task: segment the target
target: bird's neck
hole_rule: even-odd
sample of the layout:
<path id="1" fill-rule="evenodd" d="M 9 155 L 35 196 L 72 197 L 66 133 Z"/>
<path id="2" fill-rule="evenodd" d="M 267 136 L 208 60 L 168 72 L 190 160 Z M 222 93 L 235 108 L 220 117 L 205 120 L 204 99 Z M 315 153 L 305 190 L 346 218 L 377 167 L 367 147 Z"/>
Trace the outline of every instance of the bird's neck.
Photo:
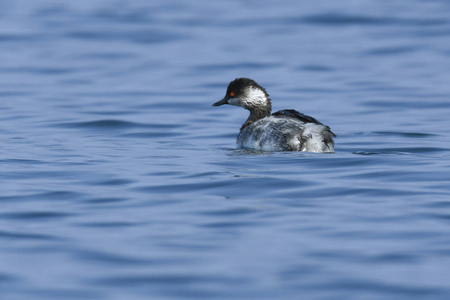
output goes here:
<path id="1" fill-rule="evenodd" d="M 247 126 L 255 122 L 260 119 L 270 116 L 271 112 L 271 105 L 270 100 L 268 97 L 267 100 L 266 105 L 262 106 L 252 107 L 254 108 L 249 108 L 250 114 L 248 118 L 241 128 L 241 130 Z"/>

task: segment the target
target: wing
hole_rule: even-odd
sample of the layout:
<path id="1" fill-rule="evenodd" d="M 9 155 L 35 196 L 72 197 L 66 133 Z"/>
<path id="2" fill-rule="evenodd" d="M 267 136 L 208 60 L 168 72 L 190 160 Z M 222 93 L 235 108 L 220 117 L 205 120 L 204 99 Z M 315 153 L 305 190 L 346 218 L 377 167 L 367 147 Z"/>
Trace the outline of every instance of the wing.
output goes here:
<path id="1" fill-rule="evenodd" d="M 281 110 L 276 112 L 272 114 L 272 116 L 277 117 L 289 117 L 294 118 L 306 123 L 313 123 L 321 125 L 323 125 L 323 124 L 314 118 L 310 116 L 303 114 L 295 110 L 291 109 L 287 109 L 285 110 Z"/>

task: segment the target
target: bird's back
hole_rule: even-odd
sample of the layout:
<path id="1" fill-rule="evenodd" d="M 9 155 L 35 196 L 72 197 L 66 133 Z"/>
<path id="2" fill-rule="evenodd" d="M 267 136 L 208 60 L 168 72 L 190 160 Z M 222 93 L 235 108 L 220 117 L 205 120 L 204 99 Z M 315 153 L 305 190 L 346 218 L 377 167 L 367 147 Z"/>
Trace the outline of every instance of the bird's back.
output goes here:
<path id="1" fill-rule="evenodd" d="M 263 118 L 252 123 L 243 128 L 237 138 L 237 142 L 241 147 L 264 151 L 302 151 L 324 153 L 334 151 L 334 143 L 332 139 L 334 135 L 328 126 L 324 125 L 312 117 L 300 113 L 294 110 L 284 110 L 273 113 L 271 116 Z"/>

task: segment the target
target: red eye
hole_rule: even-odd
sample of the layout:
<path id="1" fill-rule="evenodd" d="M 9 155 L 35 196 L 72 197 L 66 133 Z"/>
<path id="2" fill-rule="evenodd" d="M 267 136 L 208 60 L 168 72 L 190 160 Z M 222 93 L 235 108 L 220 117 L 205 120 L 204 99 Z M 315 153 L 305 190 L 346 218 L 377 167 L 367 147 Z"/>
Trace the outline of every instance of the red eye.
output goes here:
<path id="1" fill-rule="evenodd" d="M 233 97 L 234 97 L 235 93 L 234 92 L 230 92 L 230 96 Z"/>

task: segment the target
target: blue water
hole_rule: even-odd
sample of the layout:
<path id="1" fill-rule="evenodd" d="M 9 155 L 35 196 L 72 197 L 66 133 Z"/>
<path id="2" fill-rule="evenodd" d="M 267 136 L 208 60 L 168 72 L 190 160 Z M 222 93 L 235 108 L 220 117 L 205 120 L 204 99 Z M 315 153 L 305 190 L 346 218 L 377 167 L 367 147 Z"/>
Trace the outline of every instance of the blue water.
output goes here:
<path id="1" fill-rule="evenodd" d="M 450 299 L 450 1 L 375 1 L 229 1 L 89 1 L 17 0 L 0 2 L 0 299 Z M 248 113 L 237 107 L 210 107 L 223 96 L 230 80 L 242 76 L 253 78 L 270 92 L 275 110 L 293 108 L 329 124 L 337 136 L 335 154 L 287 153 L 255 153 L 235 148 L 235 138 Z"/>

